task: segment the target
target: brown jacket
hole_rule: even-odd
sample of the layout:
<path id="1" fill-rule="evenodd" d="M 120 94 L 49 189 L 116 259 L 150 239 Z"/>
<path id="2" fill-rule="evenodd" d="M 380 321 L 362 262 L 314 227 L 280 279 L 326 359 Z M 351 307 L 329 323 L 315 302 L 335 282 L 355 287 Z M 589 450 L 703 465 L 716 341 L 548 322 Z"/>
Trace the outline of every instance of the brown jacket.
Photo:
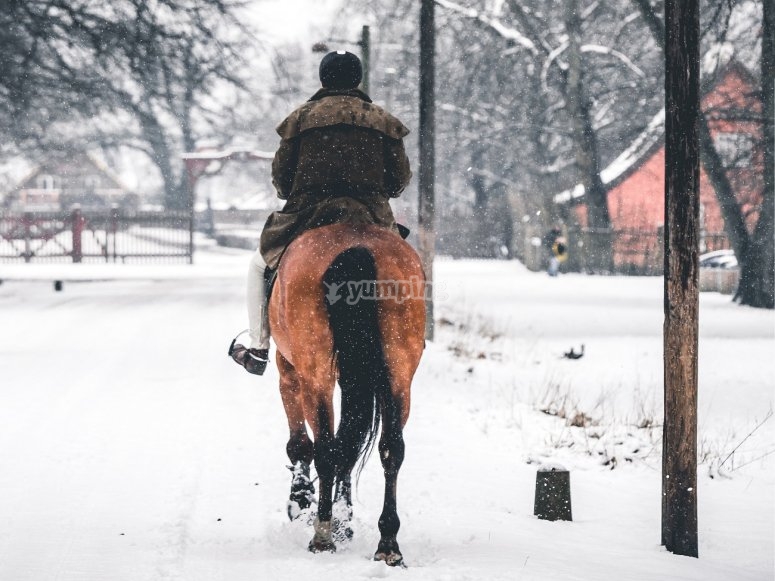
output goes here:
<path id="1" fill-rule="evenodd" d="M 373 104 L 365 94 L 357 90 L 337 91 L 323 89 L 290 115 L 276 129 L 282 141 L 272 163 L 272 178 L 280 199 L 288 200 L 282 211 L 273 213 L 268 219 L 261 236 L 261 252 L 268 266 L 275 268 L 284 250 L 293 239 L 307 229 L 337 222 L 373 223 L 395 229 L 395 221 L 388 202 L 388 197 L 398 197 L 409 183 L 411 172 L 402 139 L 410 132 L 401 122 L 383 109 Z"/>

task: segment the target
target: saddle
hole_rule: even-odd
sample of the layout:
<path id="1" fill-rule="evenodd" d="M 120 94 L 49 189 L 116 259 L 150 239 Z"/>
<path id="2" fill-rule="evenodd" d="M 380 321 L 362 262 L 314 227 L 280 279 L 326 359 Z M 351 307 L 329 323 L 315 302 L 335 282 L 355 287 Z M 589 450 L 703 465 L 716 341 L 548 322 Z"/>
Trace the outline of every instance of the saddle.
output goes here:
<path id="1" fill-rule="evenodd" d="M 264 270 L 264 284 L 266 300 L 267 306 L 275 283 L 277 278 L 277 274 L 279 267 L 274 269 L 267 266 Z"/>

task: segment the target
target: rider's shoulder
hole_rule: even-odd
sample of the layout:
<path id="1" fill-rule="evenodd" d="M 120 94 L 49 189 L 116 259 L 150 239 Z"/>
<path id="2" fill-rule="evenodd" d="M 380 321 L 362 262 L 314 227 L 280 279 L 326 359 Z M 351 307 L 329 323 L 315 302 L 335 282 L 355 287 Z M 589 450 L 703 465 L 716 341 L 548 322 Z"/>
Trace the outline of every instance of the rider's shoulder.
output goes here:
<path id="1" fill-rule="evenodd" d="M 394 139 L 401 139 L 410 133 L 401 121 L 381 107 L 356 95 L 344 94 L 332 94 L 308 101 L 296 109 L 277 126 L 277 133 L 284 139 L 290 139 L 306 131 L 341 124 L 362 127 L 378 131 Z"/>

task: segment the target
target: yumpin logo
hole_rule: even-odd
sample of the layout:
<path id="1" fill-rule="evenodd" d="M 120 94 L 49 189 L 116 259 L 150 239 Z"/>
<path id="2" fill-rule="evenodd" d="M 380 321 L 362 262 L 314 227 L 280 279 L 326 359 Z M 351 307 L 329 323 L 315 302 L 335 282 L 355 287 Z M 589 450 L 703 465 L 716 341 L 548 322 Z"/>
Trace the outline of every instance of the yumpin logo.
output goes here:
<path id="1" fill-rule="evenodd" d="M 375 280 L 347 281 L 343 283 L 331 284 L 324 283 L 327 289 L 326 300 L 332 305 L 345 298 L 347 304 L 352 305 L 361 300 L 392 300 L 402 303 L 407 300 L 416 299 L 428 300 L 431 295 L 431 283 L 425 283 L 418 277 L 412 277 L 408 280 Z"/>

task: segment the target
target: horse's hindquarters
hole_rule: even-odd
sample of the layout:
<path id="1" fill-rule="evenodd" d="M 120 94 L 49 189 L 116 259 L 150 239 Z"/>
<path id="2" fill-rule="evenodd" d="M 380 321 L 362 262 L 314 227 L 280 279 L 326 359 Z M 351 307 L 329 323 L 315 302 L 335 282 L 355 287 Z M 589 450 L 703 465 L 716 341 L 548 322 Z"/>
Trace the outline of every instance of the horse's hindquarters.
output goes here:
<path id="1" fill-rule="evenodd" d="M 378 227 L 339 224 L 307 231 L 289 247 L 280 267 L 270 306 L 271 326 L 279 354 L 283 400 L 291 429 L 291 440 L 307 438 L 305 423 L 313 430 L 314 460 L 319 479 L 318 521 L 312 550 L 330 550 L 333 482 L 348 480 L 353 467 L 381 432 L 378 449 L 386 478 L 383 510 L 379 522 L 381 538 L 375 558 L 396 566 L 402 560 L 396 537 L 400 525 L 396 504 L 396 481 L 404 456 L 403 428 L 409 416 L 411 382 L 423 352 L 425 324 L 424 276 L 417 253 L 394 233 Z M 342 388 L 342 420 L 334 436 L 333 391 L 336 375 Z"/>

